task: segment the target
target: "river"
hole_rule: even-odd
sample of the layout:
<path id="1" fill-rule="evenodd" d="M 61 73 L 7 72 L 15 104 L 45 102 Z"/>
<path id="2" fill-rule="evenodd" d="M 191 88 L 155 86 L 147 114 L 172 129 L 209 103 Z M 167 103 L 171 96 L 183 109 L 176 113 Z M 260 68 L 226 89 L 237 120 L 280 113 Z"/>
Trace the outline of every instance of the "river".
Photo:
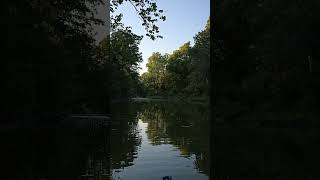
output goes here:
<path id="1" fill-rule="evenodd" d="M 112 161 L 112 178 L 115 180 L 160 180 L 164 176 L 171 176 L 175 180 L 204 180 L 208 179 L 209 171 L 209 133 L 208 110 L 207 105 L 195 104 L 185 104 L 162 101 L 155 102 L 151 101 L 143 102 L 117 103 L 112 105 L 111 157 Z"/>
<path id="2" fill-rule="evenodd" d="M 207 105 L 195 104 L 185 104 L 162 101 L 142 101 L 129 103 L 112 103 L 112 126 L 101 126 L 99 118 L 70 118 L 62 121 L 54 127 L 32 128 L 0 128 L 1 137 L 5 137 L 2 144 L 3 163 L 9 170 L 5 171 L 10 179 L 39 180 L 74 180 L 89 180 L 102 179 L 109 180 L 111 175 L 114 180 L 162 180 L 162 176 L 172 176 L 174 180 L 207 180 L 209 173 L 209 139 L 208 112 Z"/>

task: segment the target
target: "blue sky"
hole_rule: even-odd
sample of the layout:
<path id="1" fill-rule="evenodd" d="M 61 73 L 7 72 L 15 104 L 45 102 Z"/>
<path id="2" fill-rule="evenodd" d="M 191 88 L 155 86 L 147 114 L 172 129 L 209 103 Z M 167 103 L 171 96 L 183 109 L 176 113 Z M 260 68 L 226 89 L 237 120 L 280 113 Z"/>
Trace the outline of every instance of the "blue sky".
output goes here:
<path id="1" fill-rule="evenodd" d="M 145 36 L 144 37 L 140 44 L 140 51 L 142 55 L 144 61 L 141 65 L 142 69 L 140 70 L 140 74 L 146 71 L 145 65 L 147 62 L 148 57 L 150 57 L 153 52 L 167 53 L 171 53 L 175 50 L 179 48 L 183 43 L 190 41 L 193 46 L 193 38 L 196 34 L 198 32 L 204 29 L 207 20 L 210 14 L 210 0 L 157 0 L 158 8 L 164 10 L 164 14 L 167 19 L 163 22 L 158 20 L 158 25 L 160 29 L 160 33 L 163 37 L 163 39 L 158 39 L 154 41 Z M 141 20 L 136 13 L 134 9 L 130 3 L 125 3 L 119 7 L 117 13 L 120 12 L 124 14 L 123 19 L 123 23 L 127 26 L 131 26 L 134 33 L 140 35 L 145 35 L 145 30 L 141 24 Z"/>

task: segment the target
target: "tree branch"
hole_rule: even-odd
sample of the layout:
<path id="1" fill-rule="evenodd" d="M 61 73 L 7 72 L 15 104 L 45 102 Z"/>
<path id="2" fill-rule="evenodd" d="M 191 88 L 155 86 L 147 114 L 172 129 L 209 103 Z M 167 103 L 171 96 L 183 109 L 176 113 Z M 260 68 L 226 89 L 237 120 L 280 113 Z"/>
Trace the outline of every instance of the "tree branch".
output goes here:
<path id="1" fill-rule="evenodd" d="M 143 22 L 143 18 L 139 13 L 139 11 L 132 1 L 133 0 L 128 0 L 135 9 L 138 15 L 141 19 Z"/>

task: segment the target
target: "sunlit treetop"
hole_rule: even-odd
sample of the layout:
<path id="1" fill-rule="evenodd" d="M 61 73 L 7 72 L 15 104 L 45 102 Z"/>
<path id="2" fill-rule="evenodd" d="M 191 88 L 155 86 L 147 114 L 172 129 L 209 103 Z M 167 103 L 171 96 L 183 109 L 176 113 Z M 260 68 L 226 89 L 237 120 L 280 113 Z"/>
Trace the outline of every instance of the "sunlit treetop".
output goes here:
<path id="1" fill-rule="evenodd" d="M 169 57 L 169 61 L 175 60 L 182 59 L 188 56 L 188 54 L 191 48 L 190 41 L 189 41 L 185 43 L 181 46 L 180 46 L 178 50 L 173 51 L 173 52 Z"/>

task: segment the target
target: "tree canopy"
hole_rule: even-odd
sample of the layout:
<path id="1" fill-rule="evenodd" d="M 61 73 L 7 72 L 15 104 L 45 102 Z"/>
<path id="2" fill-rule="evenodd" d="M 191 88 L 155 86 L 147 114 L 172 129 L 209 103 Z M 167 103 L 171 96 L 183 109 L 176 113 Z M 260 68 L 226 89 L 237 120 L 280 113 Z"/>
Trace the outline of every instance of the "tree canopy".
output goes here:
<path id="1" fill-rule="evenodd" d="M 210 61 L 210 24 L 209 19 L 204 30 L 195 35 L 194 40 L 194 46 L 191 46 L 190 42 L 185 43 L 171 54 L 165 54 L 163 55 L 157 52 L 152 54 L 152 55 L 148 60 L 147 67 L 148 71 L 140 76 L 149 95 L 174 96 L 208 96 Z"/>
<path id="2" fill-rule="evenodd" d="M 132 34 L 129 27 L 121 29 L 121 18 L 110 22 L 114 28 L 111 37 L 107 37 L 97 45 L 94 38 L 93 25 L 106 25 L 106 20 L 97 18 L 95 11 L 97 6 L 103 4 L 103 0 L 81 0 L 49 1 L 24 0 L 20 1 L 2 1 L 1 12 L 5 26 L 2 43 L 5 45 L 3 51 L 4 59 L 1 67 L 5 76 L 3 99 L 6 106 L 3 121 L 9 122 L 20 121 L 30 125 L 42 122 L 48 122 L 52 119 L 72 113 L 108 113 L 111 89 L 111 75 L 134 82 L 138 81 L 137 69 L 141 58 L 138 48 L 141 37 Z M 163 11 L 158 9 L 155 1 L 146 0 L 130 1 L 143 20 L 148 36 L 152 39 L 157 38 L 159 30 L 155 19 L 164 20 Z M 113 0 L 111 4 L 111 12 L 124 2 L 120 0 Z"/>

